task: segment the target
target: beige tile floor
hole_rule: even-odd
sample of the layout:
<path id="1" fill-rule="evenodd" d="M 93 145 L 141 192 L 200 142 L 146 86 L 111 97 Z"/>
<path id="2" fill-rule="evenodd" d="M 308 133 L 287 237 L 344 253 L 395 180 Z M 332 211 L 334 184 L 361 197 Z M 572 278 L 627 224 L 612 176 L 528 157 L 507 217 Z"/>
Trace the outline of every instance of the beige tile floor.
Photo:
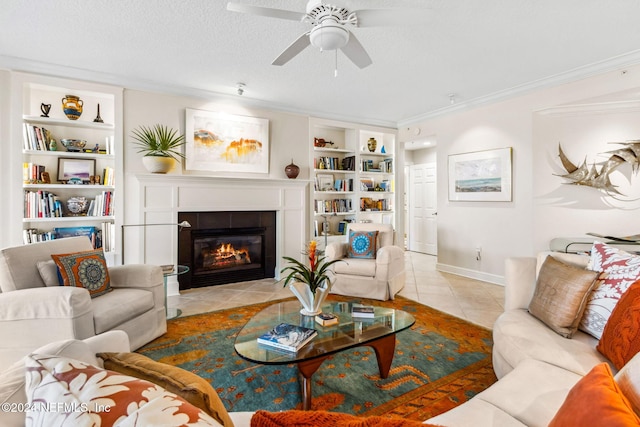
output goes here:
<path id="1" fill-rule="evenodd" d="M 436 271 L 436 257 L 414 252 L 405 252 L 405 258 L 407 277 L 405 286 L 400 295 L 488 328 L 491 328 L 496 318 L 503 310 L 504 287 L 451 274 Z M 290 297 L 291 292 L 273 279 L 265 279 L 255 281 L 193 289 L 181 292 L 180 296 L 169 296 L 168 307 L 181 309 L 183 316 Z"/>

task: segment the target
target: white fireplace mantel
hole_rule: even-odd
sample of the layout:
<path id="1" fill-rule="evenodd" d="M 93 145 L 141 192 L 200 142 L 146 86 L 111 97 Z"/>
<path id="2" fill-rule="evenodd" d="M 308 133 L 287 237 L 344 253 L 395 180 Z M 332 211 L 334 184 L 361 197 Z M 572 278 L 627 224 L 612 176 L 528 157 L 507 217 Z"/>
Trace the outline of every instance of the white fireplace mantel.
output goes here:
<path id="1" fill-rule="evenodd" d="M 276 212 L 276 267 L 275 276 L 279 277 L 282 256 L 299 258 L 309 234 L 307 220 L 309 181 L 259 178 L 218 177 L 172 174 L 135 174 L 139 186 L 139 210 L 136 216 L 142 224 L 177 224 L 179 212 L 272 210 Z M 177 264 L 177 232 L 172 226 L 165 227 L 138 227 L 127 229 L 126 244 L 127 263 L 137 262 L 155 264 Z M 168 295 L 178 295 L 178 285 L 173 276 L 174 282 L 168 284 Z"/>

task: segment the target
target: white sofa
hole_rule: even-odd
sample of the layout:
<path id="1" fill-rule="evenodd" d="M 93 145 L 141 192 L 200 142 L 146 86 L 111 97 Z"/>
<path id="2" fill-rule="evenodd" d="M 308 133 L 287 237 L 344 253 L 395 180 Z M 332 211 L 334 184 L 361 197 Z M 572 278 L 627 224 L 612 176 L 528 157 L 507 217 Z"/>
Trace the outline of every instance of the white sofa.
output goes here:
<path id="1" fill-rule="evenodd" d="M 166 332 L 166 317 L 164 303 L 164 285 L 161 267 L 148 265 L 113 266 L 108 269 L 112 291 L 92 299 L 85 288 L 58 286 L 46 286 L 38 267 L 38 262 L 51 262 L 51 255 L 86 251 L 94 249 L 87 237 L 72 237 L 27 245 L 0 249 L 0 368 L 20 358 L 32 350 L 52 341 L 74 338 L 83 339 L 114 329 L 124 330 L 127 334 L 134 350 Z"/>
<path id="2" fill-rule="evenodd" d="M 425 421 L 427 423 L 449 427 L 498 427 L 547 426 L 558 410 L 574 385 L 596 365 L 606 360 L 595 348 L 596 340 L 578 331 L 571 340 L 562 337 L 528 314 L 527 309 L 535 288 L 536 273 L 548 253 L 543 253 L 537 258 L 510 258 L 506 264 L 505 311 L 496 322 L 494 328 L 494 348 L 495 368 L 499 381 L 467 402 L 447 412 Z M 615 381 L 631 403 L 636 413 L 640 414 L 640 353 L 616 373 Z M 119 331 L 113 331 L 87 340 L 93 353 L 127 351 L 126 336 Z M 249 427 L 253 412 L 230 412 L 235 427 Z M 554 254 L 561 261 L 585 267 L 588 258 L 576 255 Z M 9 414 L 0 413 L 0 426 L 18 426 L 8 422 Z M 83 361 L 93 363 L 93 357 L 87 356 Z M 4 402 L 0 386 L 0 403 Z M 80 357 L 76 354 L 68 357 Z"/>
<path id="3" fill-rule="evenodd" d="M 570 389 L 596 365 L 608 360 L 596 350 L 597 340 L 588 334 L 578 331 L 569 339 L 560 336 L 530 314 L 527 310 L 535 289 L 537 273 L 544 260 L 551 253 L 543 252 L 536 258 L 511 258 L 506 261 L 505 311 L 495 322 L 493 330 L 493 366 L 499 381 L 467 402 L 445 413 L 430 419 L 426 422 L 450 427 L 529 426 L 547 426 L 564 401 Z M 636 413 L 640 413 L 640 355 L 636 355 L 616 376 L 616 382 L 626 382 L 625 395 L 633 403 Z M 586 255 L 553 253 L 553 257 L 567 264 L 585 267 L 589 259 Z"/>

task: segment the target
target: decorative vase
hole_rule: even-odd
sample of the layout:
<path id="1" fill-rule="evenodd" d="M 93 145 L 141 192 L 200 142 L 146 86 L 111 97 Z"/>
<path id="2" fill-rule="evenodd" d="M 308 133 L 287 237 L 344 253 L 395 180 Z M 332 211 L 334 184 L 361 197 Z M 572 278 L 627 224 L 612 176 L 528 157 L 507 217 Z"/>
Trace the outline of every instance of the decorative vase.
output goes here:
<path id="1" fill-rule="evenodd" d="M 377 146 L 377 142 L 375 138 L 371 137 L 373 138 L 369 138 L 367 144 L 368 150 L 371 152 L 375 152 Z"/>
<path id="2" fill-rule="evenodd" d="M 285 167 L 285 173 L 289 179 L 295 179 L 299 175 L 300 169 L 298 166 L 293 163 L 293 158 L 290 164 Z"/>
<path id="3" fill-rule="evenodd" d="M 79 216 L 84 215 L 88 207 L 88 201 L 85 197 L 79 196 L 75 196 L 69 198 L 67 202 L 67 210 L 71 216 Z"/>
<path id="4" fill-rule="evenodd" d="M 289 288 L 298 299 L 303 307 L 300 311 L 301 314 L 307 316 L 314 316 L 321 313 L 322 311 L 321 307 L 329 293 L 329 288 L 325 282 L 323 287 L 318 287 L 314 295 L 310 288 L 306 283 L 300 282 L 293 282 L 289 284 Z"/>
<path id="5" fill-rule="evenodd" d="M 76 120 L 82 115 L 83 102 L 78 96 L 70 95 L 66 95 L 66 97 L 62 99 L 62 107 L 65 114 L 70 120 Z"/>
<path id="6" fill-rule="evenodd" d="M 168 172 L 172 170 L 175 165 L 175 159 L 171 157 L 157 156 L 144 156 L 142 159 L 143 164 L 147 170 L 151 173 L 158 173 L 163 174 Z"/>

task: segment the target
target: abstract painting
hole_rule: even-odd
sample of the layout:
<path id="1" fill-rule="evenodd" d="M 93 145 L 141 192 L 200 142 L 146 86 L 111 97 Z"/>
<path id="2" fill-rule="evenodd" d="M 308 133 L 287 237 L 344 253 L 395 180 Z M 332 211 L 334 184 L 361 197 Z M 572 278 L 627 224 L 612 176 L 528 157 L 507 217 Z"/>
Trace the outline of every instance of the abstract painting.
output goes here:
<path id="1" fill-rule="evenodd" d="M 507 148 L 488 150 L 461 154 L 449 155 L 448 169 L 449 181 L 449 201 L 512 201 L 512 182 L 511 147 Z"/>
<path id="2" fill-rule="evenodd" d="M 186 109 L 186 139 L 185 152 L 186 160 L 185 169 L 195 171 L 269 173 L 269 123 L 267 119 L 190 109 Z"/>

